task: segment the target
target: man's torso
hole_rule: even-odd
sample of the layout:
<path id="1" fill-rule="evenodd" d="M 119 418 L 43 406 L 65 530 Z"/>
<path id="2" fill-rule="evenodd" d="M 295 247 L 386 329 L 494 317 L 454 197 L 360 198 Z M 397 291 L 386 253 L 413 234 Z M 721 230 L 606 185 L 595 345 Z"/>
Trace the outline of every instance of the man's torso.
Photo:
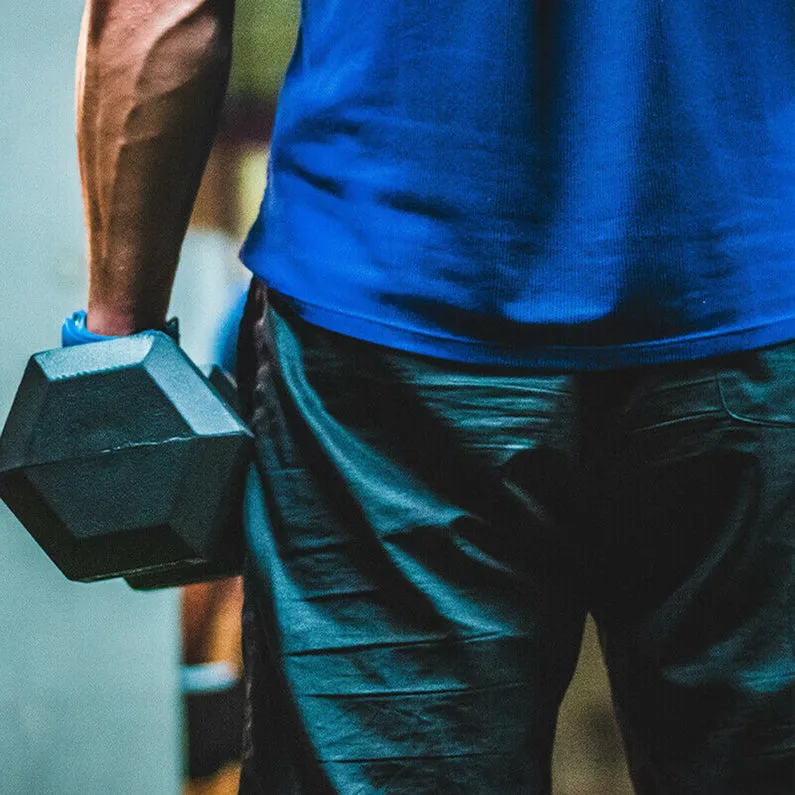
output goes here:
<path id="1" fill-rule="evenodd" d="M 795 337 L 795 9 L 789 0 L 753 4 L 732 0 L 607 0 L 601 3 L 458 0 L 381 2 L 376 6 L 351 0 L 304 0 L 300 38 L 280 96 L 265 203 L 243 251 L 245 263 L 313 323 L 363 339 L 442 358 L 537 367 L 599 369 L 695 358 L 768 345 Z"/>

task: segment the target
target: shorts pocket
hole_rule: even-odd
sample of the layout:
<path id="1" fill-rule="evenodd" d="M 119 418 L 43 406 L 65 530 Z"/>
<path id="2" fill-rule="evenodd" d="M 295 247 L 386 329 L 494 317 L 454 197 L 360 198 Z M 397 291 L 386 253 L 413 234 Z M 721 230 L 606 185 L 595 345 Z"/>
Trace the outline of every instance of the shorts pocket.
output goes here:
<path id="1" fill-rule="evenodd" d="M 788 342 L 783 344 L 727 357 L 724 364 L 718 371 L 718 383 L 722 407 L 731 418 L 739 422 L 776 427 L 795 427 L 795 342 Z"/>

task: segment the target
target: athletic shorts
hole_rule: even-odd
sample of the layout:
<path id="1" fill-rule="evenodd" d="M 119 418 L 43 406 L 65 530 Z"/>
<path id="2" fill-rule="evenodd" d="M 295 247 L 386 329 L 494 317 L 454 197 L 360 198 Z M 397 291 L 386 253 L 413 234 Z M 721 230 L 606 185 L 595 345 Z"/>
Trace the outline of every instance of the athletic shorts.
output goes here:
<path id="1" fill-rule="evenodd" d="M 244 639 L 247 708 L 241 793 L 248 795 L 542 795 L 550 792 L 550 759 L 558 708 L 574 670 L 587 612 L 597 624 L 637 795 L 791 795 L 795 790 L 793 552 L 795 548 L 795 343 L 718 359 L 611 372 L 575 374 L 492 368 L 427 358 L 351 339 L 307 324 L 256 281 L 250 294 L 240 337 L 239 374 L 245 411 L 256 433 L 256 460 L 247 485 L 245 517 L 249 551 L 245 577 Z"/>

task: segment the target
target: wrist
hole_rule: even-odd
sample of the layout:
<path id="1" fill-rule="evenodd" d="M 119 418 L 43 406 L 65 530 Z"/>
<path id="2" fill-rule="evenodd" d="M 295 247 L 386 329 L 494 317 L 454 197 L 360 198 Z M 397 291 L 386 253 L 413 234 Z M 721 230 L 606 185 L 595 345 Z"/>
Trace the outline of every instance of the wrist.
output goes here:
<path id="1" fill-rule="evenodd" d="M 87 329 L 86 324 L 86 312 L 81 310 L 73 313 L 66 318 L 62 326 L 61 335 L 62 347 L 69 347 L 111 339 L 113 335 L 101 335 Z"/>
<path id="2" fill-rule="evenodd" d="M 88 311 L 85 318 L 85 329 L 92 334 L 111 337 L 118 336 L 128 336 L 148 329 L 163 329 L 165 325 L 165 313 L 159 314 L 151 314 L 146 316 L 139 314 L 127 314 L 114 309 L 107 310 L 100 306 L 96 306 L 89 303 Z"/>
<path id="3" fill-rule="evenodd" d="M 105 341 L 121 336 L 128 336 L 139 331 L 115 334 L 111 333 L 99 333 L 89 328 L 87 322 L 87 313 L 83 310 L 73 313 L 64 320 L 61 335 L 62 347 L 69 347 L 88 343 Z M 178 319 L 174 317 L 162 325 L 153 329 L 141 329 L 145 330 L 157 330 L 163 332 L 173 339 L 178 346 L 180 339 Z"/>

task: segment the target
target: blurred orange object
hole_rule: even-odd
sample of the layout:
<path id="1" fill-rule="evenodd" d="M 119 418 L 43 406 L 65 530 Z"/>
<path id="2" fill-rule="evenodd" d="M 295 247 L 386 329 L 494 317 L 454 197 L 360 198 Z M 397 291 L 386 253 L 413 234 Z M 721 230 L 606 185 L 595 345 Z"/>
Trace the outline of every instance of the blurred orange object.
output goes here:
<path id="1" fill-rule="evenodd" d="M 187 586 L 182 590 L 182 660 L 184 665 L 194 665 L 212 662 L 226 661 L 232 664 L 238 675 L 242 674 L 241 631 L 241 616 L 243 596 L 242 578 L 238 577 Z"/>
<path id="2" fill-rule="evenodd" d="M 182 651 L 183 673 L 219 670 L 228 671 L 232 679 L 219 689 L 187 689 L 183 694 L 187 719 L 187 733 L 189 768 L 183 791 L 185 795 L 230 795 L 237 793 L 240 771 L 238 760 L 226 758 L 216 767 L 216 754 L 228 755 L 218 748 L 220 733 L 231 732 L 228 742 L 233 749 L 242 739 L 242 705 L 238 705 L 240 690 L 234 683 L 242 678 L 241 617 L 243 594 L 242 579 L 238 577 L 188 586 L 182 589 Z M 234 714 L 239 706 L 240 715 Z M 208 757 L 202 760 L 205 750 Z M 228 703 L 221 702 L 227 696 Z"/>

